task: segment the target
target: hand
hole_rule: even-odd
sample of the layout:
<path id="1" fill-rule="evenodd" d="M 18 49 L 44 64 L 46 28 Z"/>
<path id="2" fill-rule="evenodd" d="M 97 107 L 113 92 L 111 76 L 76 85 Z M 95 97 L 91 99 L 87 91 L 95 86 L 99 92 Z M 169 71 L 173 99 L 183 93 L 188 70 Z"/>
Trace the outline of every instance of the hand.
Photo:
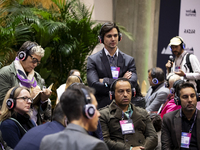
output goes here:
<path id="1" fill-rule="evenodd" d="M 35 86 L 37 87 L 32 87 L 31 90 L 31 98 L 34 98 L 41 90 L 39 86 Z"/>
<path id="2" fill-rule="evenodd" d="M 168 69 L 173 66 L 173 61 L 172 63 L 169 59 L 168 61 L 165 66 L 166 66 L 167 70 Z"/>
<path id="3" fill-rule="evenodd" d="M 103 83 L 103 79 L 99 79 L 99 82 Z"/>
<path id="4" fill-rule="evenodd" d="M 43 92 L 41 94 L 41 101 L 46 101 L 51 95 L 52 91 L 49 89 L 43 89 Z"/>
<path id="5" fill-rule="evenodd" d="M 146 148 L 142 146 L 136 146 L 138 147 L 134 147 L 130 150 L 142 150 Z"/>
<path id="6" fill-rule="evenodd" d="M 174 73 L 180 76 L 184 76 L 186 74 L 180 69 L 179 68 L 179 72 L 176 72 Z"/>
<path id="7" fill-rule="evenodd" d="M 124 74 L 123 78 L 125 78 L 130 79 L 132 75 L 132 72 L 128 71 Z"/>

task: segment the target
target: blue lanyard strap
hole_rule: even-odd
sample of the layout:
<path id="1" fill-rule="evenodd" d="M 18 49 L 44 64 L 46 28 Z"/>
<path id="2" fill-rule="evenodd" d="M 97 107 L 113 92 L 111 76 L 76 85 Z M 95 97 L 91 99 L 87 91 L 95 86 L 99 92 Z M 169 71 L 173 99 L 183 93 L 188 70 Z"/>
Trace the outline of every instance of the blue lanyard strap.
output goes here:
<path id="1" fill-rule="evenodd" d="M 189 133 L 191 133 L 196 119 L 197 114 L 197 110 L 196 108 L 195 115 L 193 122 L 189 131 Z M 180 115 L 182 118 L 182 109 L 180 109 Z"/>

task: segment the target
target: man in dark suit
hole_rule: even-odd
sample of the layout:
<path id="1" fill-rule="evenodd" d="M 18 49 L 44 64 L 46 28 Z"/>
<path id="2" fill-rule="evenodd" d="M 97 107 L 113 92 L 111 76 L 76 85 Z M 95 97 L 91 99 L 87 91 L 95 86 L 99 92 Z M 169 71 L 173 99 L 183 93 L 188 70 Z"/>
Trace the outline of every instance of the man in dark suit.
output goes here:
<path id="1" fill-rule="evenodd" d="M 69 124 L 67 125 L 66 129 L 58 133 L 53 134 L 45 136 L 42 140 L 40 147 L 40 150 L 108 150 L 107 146 L 106 145 L 103 141 L 96 138 L 92 136 L 88 135 L 87 131 L 94 131 L 97 129 L 98 121 L 100 114 L 96 107 L 97 107 L 97 102 L 92 89 L 82 84 L 75 84 L 69 87 L 68 87 L 66 91 L 62 94 L 60 101 L 62 108 L 62 109 L 68 120 Z"/>
<path id="2" fill-rule="evenodd" d="M 200 148 L 200 128 L 199 130 L 200 122 L 200 112 L 196 107 L 197 103 L 197 99 L 199 99 L 199 97 L 196 92 L 193 84 L 187 82 L 178 86 L 175 95 L 175 102 L 182 107 L 181 109 L 170 112 L 164 115 L 163 119 L 162 132 L 161 139 L 162 145 L 162 149 L 182 149 L 199 150 Z"/>
<path id="3" fill-rule="evenodd" d="M 136 69 L 135 65 L 134 58 L 120 51 L 117 46 L 122 37 L 122 35 L 119 30 L 118 25 L 117 27 L 115 23 L 107 22 L 101 27 L 99 39 L 100 39 L 100 43 L 104 43 L 104 48 L 100 51 L 95 54 L 88 57 L 87 68 L 87 77 L 88 85 L 91 87 L 95 88 L 96 92 L 96 96 L 98 103 L 99 108 L 101 108 L 105 106 L 110 104 L 111 102 L 109 98 L 109 90 L 111 85 L 114 80 L 120 77 L 128 78 L 134 87 L 136 86 L 137 78 Z"/>
<path id="4" fill-rule="evenodd" d="M 54 109 L 53 115 L 52 118 L 53 121 L 52 122 L 48 122 L 44 124 L 37 126 L 28 131 L 23 137 L 20 141 L 15 148 L 15 150 L 39 150 L 39 148 L 42 138 L 46 135 L 56 133 L 62 131 L 66 126 L 66 117 L 63 112 L 61 106 L 59 102 Z"/>

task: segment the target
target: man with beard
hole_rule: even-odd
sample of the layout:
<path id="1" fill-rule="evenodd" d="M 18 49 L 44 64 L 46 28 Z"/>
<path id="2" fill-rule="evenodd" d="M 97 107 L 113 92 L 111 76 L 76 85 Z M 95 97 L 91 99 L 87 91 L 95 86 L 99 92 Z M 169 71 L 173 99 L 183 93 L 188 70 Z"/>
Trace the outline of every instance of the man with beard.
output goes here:
<path id="1" fill-rule="evenodd" d="M 175 36 L 177 37 L 173 37 L 170 41 L 169 46 L 170 47 L 172 52 L 175 57 L 174 62 L 169 60 L 168 61 L 166 64 L 167 72 L 167 74 L 172 73 L 174 73 L 178 75 L 183 79 L 189 81 L 189 82 L 194 84 L 196 89 L 196 84 L 195 80 L 196 80 L 200 79 L 200 64 L 196 56 L 194 55 L 190 55 L 189 58 L 190 65 L 192 70 L 191 71 L 187 64 L 187 57 L 188 53 L 184 50 L 185 48 L 185 44 L 182 38 L 178 36 Z"/>
<path id="2" fill-rule="evenodd" d="M 157 145 L 157 135 L 155 130 L 151 122 L 151 120 L 147 111 L 141 108 L 135 106 L 131 103 L 132 93 L 133 87 L 129 79 L 123 78 L 119 78 L 115 80 L 111 86 L 112 98 L 113 100 L 111 104 L 105 107 L 100 110 L 100 115 L 101 113 L 100 119 L 102 130 L 104 140 L 110 150 L 138 150 L 143 149 L 150 150 L 154 150 Z"/>
<path id="3" fill-rule="evenodd" d="M 196 108 L 197 102 L 199 98 L 198 94 L 196 92 L 193 84 L 187 82 L 178 86 L 175 95 L 175 100 L 176 104 L 181 105 L 182 108 L 168 113 L 164 115 L 163 119 L 162 132 L 161 139 L 162 145 L 162 149 L 181 149 L 181 150 L 185 149 L 196 150 L 200 149 L 200 131 L 198 127 L 200 126 L 200 111 Z"/>

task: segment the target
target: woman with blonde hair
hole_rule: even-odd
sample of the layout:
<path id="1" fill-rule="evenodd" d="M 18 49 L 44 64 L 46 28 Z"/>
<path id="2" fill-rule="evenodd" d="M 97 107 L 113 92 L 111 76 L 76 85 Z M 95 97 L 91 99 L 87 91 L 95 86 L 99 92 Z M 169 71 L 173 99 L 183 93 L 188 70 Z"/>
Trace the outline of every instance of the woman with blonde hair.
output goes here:
<path id="1" fill-rule="evenodd" d="M 35 126 L 35 123 L 31 120 L 29 115 L 27 114 L 29 113 L 32 101 L 29 89 L 25 87 L 12 87 L 7 93 L 4 99 L 3 104 L 1 110 L 0 120 L 1 124 L 0 125 L 0 129 L 2 133 L 2 136 L 7 145 L 14 149 L 14 148 L 26 132 L 30 129 Z"/>
<path id="2" fill-rule="evenodd" d="M 62 94 L 70 85 L 74 83 L 82 83 L 82 79 L 78 76 L 76 75 L 72 75 L 68 77 L 66 82 L 65 89 L 65 90 L 57 89 L 57 98 L 56 102 L 57 104 L 60 100 L 60 98 Z"/>

